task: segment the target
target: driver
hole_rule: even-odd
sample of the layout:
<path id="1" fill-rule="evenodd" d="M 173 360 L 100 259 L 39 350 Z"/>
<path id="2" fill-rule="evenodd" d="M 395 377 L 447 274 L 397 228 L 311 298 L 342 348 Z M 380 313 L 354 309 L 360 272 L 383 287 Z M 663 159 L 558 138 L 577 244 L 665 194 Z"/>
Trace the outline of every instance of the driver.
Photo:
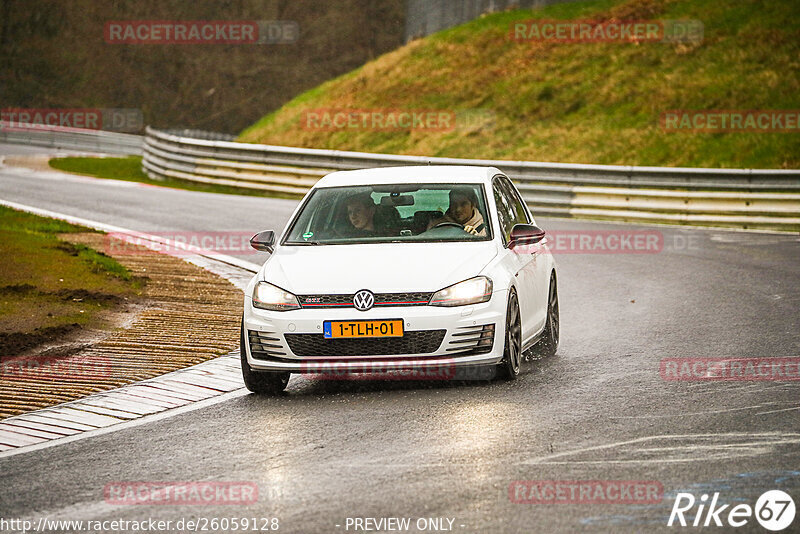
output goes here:
<path id="1" fill-rule="evenodd" d="M 358 235 L 369 236 L 376 235 L 376 231 L 374 219 L 376 211 L 376 207 L 369 193 L 359 193 L 348 198 L 346 202 L 347 216 L 350 223 Z"/>
<path id="2" fill-rule="evenodd" d="M 465 231 L 473 235 L 483 237 L 487 235 L 486 226 L 480 212 L 477 208 L 478 204 L 477 197 L 473 188 L 467 187 L 459 187 L 451 190 L 449 194 L 449 207 L 444 216 L 429 223 L 428 230 L 440 224 L 449 222 L 462 225 Z"/>

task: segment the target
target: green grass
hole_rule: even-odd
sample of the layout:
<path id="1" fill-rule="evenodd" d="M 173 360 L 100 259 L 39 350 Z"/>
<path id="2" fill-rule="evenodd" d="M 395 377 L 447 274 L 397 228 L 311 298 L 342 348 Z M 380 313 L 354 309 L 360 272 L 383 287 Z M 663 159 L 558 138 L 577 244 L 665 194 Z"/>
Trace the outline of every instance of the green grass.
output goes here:
<path id="1" fill-rule="evenodd" d="M 60 221 L 36 216 L 4 207 L 0 207 L 0 282 L 0 341 L 6 342 L 10 336 L 21 334 L 35 335 L 49 329 L 97 324 L 99 312 L 111 309 L 127 298 L 133 298 L 141 293 L 142 281 L 132 276 L 126 268 L 102 252 L 60 239 L 58 235 L 80 232 L 94 232 L 92 230 Z"/>
<path id="2" fill-rule="evenodd" d="M 262 119 L 240 134 L 241 141 L 301 147 L 454 157 L 633 165 L 739 168 L 797 168 L 800 164 L 800 133 L 723 133 L 663 132 L 658 121 L 663 110 L 800 110 L 800 18 L 796 16 L 796 0 L 740 0 L 732 3 L 715 0 L 593 0 L 552 5 L 542 9 L 495 13 L 410 43 L 355 70 L 308 91 Z M 515 42 L 509 38 L 509 29 L 515 21 L 534 19 L 696 19 L 704 24 L 704 40 L 699 43 L 557 43 Z M 475 111 L 487 113 L 493 120 L 452 131 L 309 130 L 301 127 L 302 112 L 315 109 L 381 109 Z"/>
<path id="3" fill-rule="evenodd" d="M 54 169 L 101 178 L 141 182 L 148 181 L 148 177 L 141 169 L 141 156 L 129 156 L 127 157 L 110 157 L 106 158 L 88 157 L 74 157 L 54 158 L 49 161 L 49 165 Z"/>
<path id="4" fill-rule="evenodd" d="M 129 156 L 127 157 L 73 157 L 53 158 L 49 160 L 50 167 L 61 171 L 90 176 L 98 178 L 138 182 L 146 184 L 200 192 L 268 197 L 290 198 L 297 199 L 300 195 L 294 195 L 226 186 L 202 183 L 170 178 L 163 180 L 152 180 L 141 169 L 141 156 Z"/>

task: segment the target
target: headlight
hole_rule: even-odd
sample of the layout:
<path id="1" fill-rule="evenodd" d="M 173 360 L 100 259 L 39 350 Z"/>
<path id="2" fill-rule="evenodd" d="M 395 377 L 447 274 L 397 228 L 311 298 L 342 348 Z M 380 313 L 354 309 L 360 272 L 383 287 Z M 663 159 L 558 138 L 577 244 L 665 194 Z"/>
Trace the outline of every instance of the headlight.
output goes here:
<path id="1" fill-rule="evenodd" d="M 295 295 L 276 286 L 263 281 L 256 284 L 252 297 L 253 307 L 274 311 L 286 311 L 301 308 Z"/>
<path id="2" fill-rule="evenodd" d="M 481 303 L 490 300 L 492 292 L 492 281 L 487 277 L 483 276 L 479 276 L 468 280 L 463 281 L 436 292 L 431 299 L 429 304 L 436 306 L 444 306 L 449 307 Z"/>

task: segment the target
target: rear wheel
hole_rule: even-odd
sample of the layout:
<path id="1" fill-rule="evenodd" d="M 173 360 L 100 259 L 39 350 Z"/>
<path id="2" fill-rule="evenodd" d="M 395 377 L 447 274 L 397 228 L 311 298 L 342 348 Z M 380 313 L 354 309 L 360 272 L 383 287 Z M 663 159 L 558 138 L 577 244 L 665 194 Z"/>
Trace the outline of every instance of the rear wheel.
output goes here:
<path id="1" fill-rule="evenodd" d="M 243 378 L 245 385 L 249 391 L 261 394 L 276 394 L 282 392 L 288 383 L 291 374 L 287 372 L 274 372 L 254 371 L 247 362 L 246 339 L 243 320 L 242 322 L 240 336 L 241 364 Z"/>
<path id="2" fill-rule="evenodd" d="M 560 320 L 556 275 L 554 272 L 550 280 L 547 309 L 547 317 L 545 327 L 542 338 L 537 345 L 537 352 L 543 356 L 551 356 L 556 353 L 559 341 L 560 333 Z"/>
<path id="3" fill-rule="evenodd" d="M 510 291 L 507 310 L 505 334 L 504 357 L 498 367 L 499 374 L 503 377 L 510 380 L 516 379 L 520 372 L 520 365 L 522 352 L 521 339 L 521 323 L 518 299 L 515 291 L 512 287 Z"/>

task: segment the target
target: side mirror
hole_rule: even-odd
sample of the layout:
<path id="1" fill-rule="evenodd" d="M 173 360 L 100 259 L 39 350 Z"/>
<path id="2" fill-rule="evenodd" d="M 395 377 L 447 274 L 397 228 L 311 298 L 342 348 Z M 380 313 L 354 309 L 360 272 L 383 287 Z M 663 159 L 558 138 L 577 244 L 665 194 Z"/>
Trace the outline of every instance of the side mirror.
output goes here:
<path id="1" fill-rule="evenodd" d="M 545 231 L 535 225 L 525 224 L 515 224 L 511 231 L 508 247 L 511 248 L 522 245 L 532 245 L 540 242 L 545 236 Z"/>
<path id="2" fill-rule="evenodd" d="M 275 235 L 273 230 L 267 230 L 258 233 L 250 239 L 250 246 L 256 250 L 272 253 L 274 249 Z"/>

